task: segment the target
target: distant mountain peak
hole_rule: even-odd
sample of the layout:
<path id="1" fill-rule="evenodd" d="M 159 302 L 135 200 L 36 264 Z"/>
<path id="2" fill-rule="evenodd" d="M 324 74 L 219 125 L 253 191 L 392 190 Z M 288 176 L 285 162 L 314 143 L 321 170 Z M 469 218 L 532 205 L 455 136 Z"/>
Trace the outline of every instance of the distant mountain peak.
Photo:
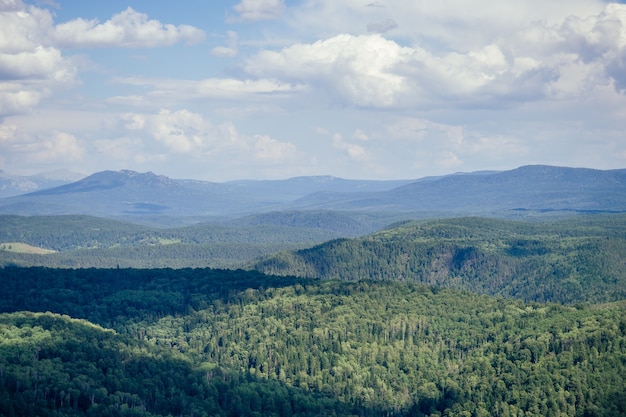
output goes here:
<path id="1" fill-rule="evenodd" d="M 333 176 L 327 175 L 323 176 L 314 176 L 313 179 L 315 182 L 320 183 L 325 183 L 337 181 L 342 179 Z"/>
<path id="2" fill-rule="evenodd" d="M 65 169 L 57 169 L 59 170 L 48 171 L 37 174 L 30 178 L 49 180 L 56 181 L 63 181 L 72 182 L 77 181 L 86 177 L 86 175 Z"/>
<path id="3" fill-rule="evenodd" d="M 130 170 L 122 170 L 118 171 L 106 170 L 95 173 L 75 182 L 57 187 L 49 189 L 34 192 L 28 195 L 44 195 L 55 194 L 82 193 L 107 190 L 127 186 L 139 187 L 143 190 L 147 190 L 151 188 L 164 188 L 173 186 L 177 186 L 176 182 L 165 176 L 157 175 L 151 172 L 141 173 Z"/>
<path id="4" fill-rule="evenodd" d="M 174 181 L 168 177 L 163 175 L 158 175 L 150 171 L 142 173 L 132 170 L 125 169 L 117 171 L 108 170 L 95 173 L 85 178 L 86 179 L 107 179 L 130 180 L 141 182 L 143 181 L 150 182 L 173 183 Z"/>
<path id="5" fill-rule="evenodd" d="M 299 176 L 290 178 L 289 180 L 296 181 L 310 181 L 316 183 L 326 183 L 341 180 L 343 179 L 329 175 L 319 175 L 317 176 Z"/>

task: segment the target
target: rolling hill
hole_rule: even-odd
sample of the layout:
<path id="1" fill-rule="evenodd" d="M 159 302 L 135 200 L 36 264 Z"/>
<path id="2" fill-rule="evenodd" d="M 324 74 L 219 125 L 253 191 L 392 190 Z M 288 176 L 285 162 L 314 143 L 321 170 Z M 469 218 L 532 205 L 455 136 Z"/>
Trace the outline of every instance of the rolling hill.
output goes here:
<path id="1" fill-rule="evenodd" d="M 458 218 L 439 220 L 409 222 L 368 236 L 330 241 L 307 249 L 278 253 L 253 264 L 251 268 L 269 274 L 350 281 L 370 280 L 375 281 L 405 281 L 470 290 L 478 293 L 519 298 L 529 301 L 546 301 L 572 303 L 583 301 L 596 302 L 616 301 L 626 297 L 626 215 L 585 216 L 558 221 L 531 223 L 482 218 Z"/>

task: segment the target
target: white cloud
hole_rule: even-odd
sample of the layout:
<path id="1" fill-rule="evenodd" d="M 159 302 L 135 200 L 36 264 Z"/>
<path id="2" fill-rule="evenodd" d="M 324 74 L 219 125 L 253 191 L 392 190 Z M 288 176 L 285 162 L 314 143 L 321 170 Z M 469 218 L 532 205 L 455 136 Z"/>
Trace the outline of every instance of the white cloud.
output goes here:
<path id="1" fill-rule="evenodd" d="M 121 77 L 113 80 L 114 82 L 143 88 L 147 90 L 144 96 L 135 94 L 125 97 L 116 96 L 108 100 L 112 103 L 118 103 L 152 105 L 157 106 L 170 103 L 178 103 L 190 100 L 218 99 L 231 100 L 245 98 L 250 100 L 257 96 L 266 100 L 269 95 L 282 95 L 300 91 L 304 88 L 298 85 L 267 79 L 254 80 L 250 79 L 243 80 L 232 78 L 212 78 L 197 80 L 163 79 L 155 79 L 131 77 Z"/>
<path id="2" fill-rule="evenodd" d="M 367 141 L 370 139 L 369 136 L 364 131 L 360 129 L 356 129 L 356 130 L 352 136 L 352 138 L 361 141 Z"/>
<path id="3" fill-rule="evenodd" d="M 270 161 L 275 161 L 286 160 L 297 155 L 296 147 L 291 142 L 281 142 L 266 135 L 255 135 L 253 139 L 255 141 L 254 146 L 255 153 L 254 156 L 256 159 Z"/>
<path id="4" fill-rule="evenodd" d="M 211 52 L 212 55 L 220 57 L 232 57 L 238 55 L 238 36 L 236 32 L 232 31 L 227 32 L 228 37 L 227 46 L 219 46 L 212 49 Z"/>
<path id="5" fill-rule="evenodd" d="M 449 108 L 470 106 L 495 108 L 542 99 L 575 99 L 596 93 L 599 88 L 613 84 L 621 91 L 626 88 L 626 5 L 610 4 L 600 13 L 587 18 L 571 17 L 565 19 L 558 25 L 548 25 L 546 21 L 533 23 L 515 31 L 504 32 L 490 42 L 465 51 L 443 51 L 418 45 L 404 46 L 379 34 L 359 35 L 341 34 L 309 44 L 295 44 L 277 51 L 265 50 L 250 58 L 245 65 L 246 72 L 255 76 L 300 83 L 327 91 L 330 99 L 356 106 L 374 107 Z"/>
<path id="6" fill-rule="evenodd" d="M 362 36 L 338 35 L 338 36 L 311 44 L 296 44 L 279 51 L 263 51 L 248 60 L 245 68 L 249 73 L 270 78 L 280 78 L 292 81 L 309 83 L 318 87 L 329 89 L 331 94 L 336 95 L 357 105 L 381 107 L 391 106 L 406 88 L 404 77 L 394 72 L 396 66 L 411 59 L 412 49 L 403 47 L 378 35 Z"/>
<path id="7" fill-rule="evenodd" d="M 249 136 L 241 134 L 231 122 L 224 122 L 218 125 L 214 125 L 200 114 L 184 109 L 176 111 L 163 109 L 156 113 L 126 113 L 120 120 L 122 129 L 120 137 L 127 138 L 131 137 L 140 138 L 146 148 L 155 149 L 159 152 L 165 153 L 172 152 L 194 158 L 204 158 L 208 156 L 230 155 L 234 152 L 239 153 L 238 158 L 271 162 L 287 161 L 297 155 L 296 146 L 289 142 L 282 142 L 267 135 L 257 135 Z M 154 143 L 160 145 L 161 151 L 153 147 Z M 115 146 L 110 143 L 106 146 Z"/>
<path id="8" fill-rule="evenodd" d="M 48 35 L 52 27 L 52 17 L 47 10 L 25 5 L 20 1 L 3 1 L 0 8 L 0 118 L 12 114 L 17 114 L 31 111 L 43 98 L 47 97 L 56 89 L 74 85 L 77 73 L 77 69 L 72 62 L 64 58 L 59 50 L 49 43 Z"/>
<path id="9" fill-rule="evenodd" d="M 461 52 L 479 48 L 492 42 L 503 34 L 517 31 L 525 27 L 531 22 L 544 22 L 547 26 L 558 25 L 568 16 L 585 16 L 596 15 L 602 11 L 606 3 L 601 0 L 570 0 L 565 8 L 561 0 L 526 0 L 522 2 L 514 0 L 501 0 L 496 2 L 488 0 L 448 0 L 444 2 L 424 1 L 389 0 L 373 2 L 366 2 L 359 0 L 306 0 L 298 7 L 290 8 L 289 21 L 291 28 L 306 37 L 332 37 L 342 33 L 363 34 L 371 22 L 394 21 L 397 25 L 392 34 L 400 39 L 425 46 L 432 45 L 444 51 L 453 51 Z"/>
<path id="10" fill-rule="evenodd" d="M 252 21 L 276 19 L 282 14 L 285 8 L 284 1 L 282 0 L 243 0 L 232 8 L 238 13 L 240 19 L 246 21 Z"/>
<path id="11" fill-rule="evenodd" d="M 146 159 L 143 156 L 143 144 L 141 139 L 136 137 L 120 137 L 122 138 L 108 139 L 99 139 L 94 142 L 95 151 L 103 155 L 107 155 L 108 158 L 119 161 L 128 162 L 142 162 Z"/>
<path id="12" fill-rule="evenodd" d="M 77 70 L 71 62 L 62 57 L 60 51 L 51 47 L 36 46 L 31 50 L 14 53 L 5 53 L 0 50 L 0 78 L 6 80 L 47 80 L 62 83 L 71 83 L 75 78 Z"/>
<path id="13" fill-rule="evenodd" d="M 150 20 L 146 14 L 138 12 L 129 7 L 125 10 L 113 16 L 110 20 L 100 24 L 97 20 L 86 20 L 79 18 L 56 26 L 54 33 L 55 42 L 59 45 L 66 48 L 103 47 L 121 47 L 140 48 L 162 46 L 169 46 L 179 42 L 185 42 L 191 44 L 204 40 L 205 35 L 203 31 L 192 26 L 182 25 L 163 24 L 156 20 Z"/>
<path id="14" fill-rule="evenodd" d="M 99 46 L 136 47 L 147 47 L 169 45 L 178 42 L 196 42 L 203 39 L 205 32 L 187 25 L 176 26 L 163 24 L 129 8 L 106 22 L 99 25 L 95 20 L 89 21 L 78 19 L 55 26 L 52 15 L 48 10 L 25 4 L 18 0 L 3 0 L 0 4 L 0 117 L 32 111 L 44 99 L 60 89 L 75 86 L 77 82 L 78 70 L 73 60 L 63 56 L 60 47 L 95 47 Z"/>
<path id="15" fill-rule="evenodd" d="M 51 46 L 49 33 L 53 27 L 53 21 L 52 16 L 46 9 L 42 9 L 32 6 L 28 6 L 19 0 L 13 1 L 2 0 L 0 3 L 0 51 L 7 54 L 17 53 L 31 51 L 40 46 Z"/>
<path id="16" fill-rule="evenodd" d="M 35 160 L 45 163 L 64 161 L 70 162 L 80 160 L 83 156 L 85 152 L 84 148 L 74 135 L 65 132 L 55 131 L 50 136 L 42 138 L 34 146 L 36 150 L 32 154 Z"/>
<path id="17" fill-rule="evenodd" d="M 20 83 L 6 82 L 0 82 L 0 117 L 12 114 L 26 113 L 31 111 L 40 101 L 44 97 L 50 94 L 49 92 L 35 87 L 28 88 L 29 86 Z"/>
<path id="18" fill-rule="evenodd" d="M 363 146 L 353 143 L 348 142 L 343 139 L 341 135 L 335 134 L 333 137 L 333 147 L 336 149 L 346 153 L 352 160 L 363 161 L 370 159 L 368 154 Z"/>
<path id="19" fill-rule="evenodd" d="M 17 125 L 11 124 L 2 124 L 0 127 L 0 154 L 4 155 L 3 162 L 9 165 L 22 166 L 27 166 L 30 164 L 37 164 L 46 165 L 77 161 L 81 159 L 85 153 L 84 147 L 75 136 L 69 133 L 61 131 L 53 131 L 49 133 L 42 133 L 35 135 L 29 134 Z"/>
<path id="20" fill-rule="evenodd" d="M 206 133 L 211 129 L 210 123 L 204 121 L 204 119 L 199 115 L 186 110 L 182 110 L 174 112 L 167 110 L 162 110 L 157 114 L 125 114 L 123 118 L 125 128 L 131 131 L 141 131 L 147 134 L 156 141 L 164 145 L 167 150 L 179 153 L 192 154 L 198 152 L 207 152 L 211 147 L 211 136 Z"/>

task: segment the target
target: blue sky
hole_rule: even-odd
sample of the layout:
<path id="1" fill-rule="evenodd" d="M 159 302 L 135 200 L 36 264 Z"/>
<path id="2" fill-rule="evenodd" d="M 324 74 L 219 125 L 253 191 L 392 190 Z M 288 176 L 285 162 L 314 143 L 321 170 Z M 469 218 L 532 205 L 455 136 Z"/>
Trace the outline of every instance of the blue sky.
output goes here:
<path id="1" fill-rule="evenodd" d="M 626 166 L 626 5 L 596 0 L 472 0 L 418 1 L 396 0 L 269 0 L 160 2 L 151 0 L 94 2 L 54 0 L 0 0 L 0 170 L 19 176 L 62 169 L 88 174 L 105 169 L 149 171 L 175 178 L 191 178 L 214 181 L 287 178 L 304 175 L 332 175 L 345 178 L 384 179 L 411 178 L 465 171 L 511 169 L 528 163 L 612 169 Z"/>

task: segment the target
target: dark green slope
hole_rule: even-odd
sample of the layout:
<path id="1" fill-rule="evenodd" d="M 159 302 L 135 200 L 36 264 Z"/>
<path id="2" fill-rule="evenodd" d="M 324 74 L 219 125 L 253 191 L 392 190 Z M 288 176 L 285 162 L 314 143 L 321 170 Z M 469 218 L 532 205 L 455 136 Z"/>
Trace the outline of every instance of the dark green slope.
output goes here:
<path id="1" fill-rule="evenodd" d="M 196 365 L 179 352 L 124 336 L 85 321 L 48 313 L 22 313 L 0 314 L 0 415 L 8 417 L 53 416 L 216 416 L 257 415 L 291 416 L 350 415 L 350 407 L 334 399 L 271 381 L 260 381 L 252 376 Z"/>
<path id="2" fill-rule="evenodd" d="M 626 298 L 626 215 L 607 215 L 572 218 L 564 221 L 532 223 L 480 218 L 466 218 L 419 222 L 411 222 L 361 238 L 335 240 L 307 249 L 276 254 L 254 264 L 252 268 L 265 273 L 325 279 L 337 279 L 349 281 L 368 280 L 391 280 L 417 282 L 444 287 L 462 288 L 485 294 L 508 296 L 535 301 L 552 301 L 565 303 L 614 301 Z"/>
<path id="3" fill-rule="evenodd" d="M 62 270 L 8 268 L 1 271 L 6 293 L 0 293 L 2 311 L 21 309 L 50 311 L 87 319 L 115 329 L 116 333 L 67 317 L 44 314 L 20 313 L 0 315 L 0 415 L 249 415 L 474 416 L 489 415 L 558 416 L 617 416 L 626 414 L 626 307 L 623 302 L 591 307 L 527 303 L 398 282 L 323 282 L 264 276 L 255 272 L 202 270 Z"/>

